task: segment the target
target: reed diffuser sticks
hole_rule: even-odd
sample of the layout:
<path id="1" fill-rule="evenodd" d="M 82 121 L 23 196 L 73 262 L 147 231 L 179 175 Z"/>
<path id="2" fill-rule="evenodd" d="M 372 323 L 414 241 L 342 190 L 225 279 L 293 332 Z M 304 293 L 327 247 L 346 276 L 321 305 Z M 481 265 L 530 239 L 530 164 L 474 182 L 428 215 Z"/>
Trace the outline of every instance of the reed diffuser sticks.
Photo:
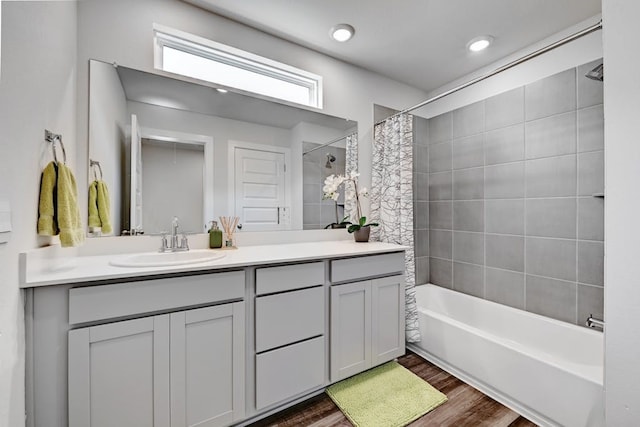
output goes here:
<path id="1" fill-rule="evenodd" d="M 225 243 L 224 247 L 229 248 L 236 248 L 235 243 L 233 236 L 239 221 L 239 216 L 232 217 L 220 216 L 219 218 L 226 236 Z"/>

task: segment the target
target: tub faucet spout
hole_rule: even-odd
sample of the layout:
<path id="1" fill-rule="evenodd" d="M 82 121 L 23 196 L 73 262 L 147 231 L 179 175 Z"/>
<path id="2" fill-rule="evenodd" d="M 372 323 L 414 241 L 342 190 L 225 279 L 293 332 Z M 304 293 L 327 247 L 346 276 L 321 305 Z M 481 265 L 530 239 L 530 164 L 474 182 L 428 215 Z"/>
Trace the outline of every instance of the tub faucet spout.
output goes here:
<path id="1" fill-rule="evenodd" d="M 592 314 L 590 314 L 585 323 L 587 327 L 593 328 L 597 328 L 601 330 L 605 330 L 604 329 L 605 322 L 603 320 L 595 318 Z"/>

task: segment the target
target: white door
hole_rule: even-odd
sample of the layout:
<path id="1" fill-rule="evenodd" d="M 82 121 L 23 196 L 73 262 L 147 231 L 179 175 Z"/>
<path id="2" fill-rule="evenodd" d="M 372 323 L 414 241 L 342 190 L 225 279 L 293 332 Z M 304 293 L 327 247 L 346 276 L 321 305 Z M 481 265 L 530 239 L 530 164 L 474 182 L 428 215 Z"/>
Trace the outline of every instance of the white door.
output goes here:
<path id="1" fill-rule="evenodd" d="M 142 147 L 141 134 L 136 115 L 132 113 L 131 120 L 131 152 L 130 169 L 131 173 L 130 182 L 130 230 L 143 230 L 142 217 Z"/>
<path id="2" fill-rule="evenodd" d="M 69 427 L 170 427 L 169 388 L 169 315 L 156 316 L 72 330 L 68 334 L 69 358 L 69 383 L 68 387 L 69 409 Z"/>
<path id="3" fill-rule="evenodd" d="M 271 151 L 251 148 L 233 147 L 234 171 L 233 181 L 234 215 L 240 217 L 241 230 L 254 231 L 277 230 L 289 228 L 290 217 L 287 202 L 287 191 L 285 153 L 281 151 Z"/>

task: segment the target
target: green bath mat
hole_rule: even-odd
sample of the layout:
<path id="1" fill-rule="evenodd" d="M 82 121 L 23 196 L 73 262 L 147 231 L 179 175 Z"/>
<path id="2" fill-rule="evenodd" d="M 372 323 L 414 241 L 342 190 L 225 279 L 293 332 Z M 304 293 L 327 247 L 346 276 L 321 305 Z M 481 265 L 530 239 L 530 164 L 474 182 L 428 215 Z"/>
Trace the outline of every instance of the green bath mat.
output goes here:
<path id="1" fill-rule="evenodd" d="M 326 392 L 355 427 L 398 427 L 405 426 L 438 406 L 446 401 L 447 397 L 423 380 L 396 362 L 390 362 L 342 381 L 328 387 Z"/>

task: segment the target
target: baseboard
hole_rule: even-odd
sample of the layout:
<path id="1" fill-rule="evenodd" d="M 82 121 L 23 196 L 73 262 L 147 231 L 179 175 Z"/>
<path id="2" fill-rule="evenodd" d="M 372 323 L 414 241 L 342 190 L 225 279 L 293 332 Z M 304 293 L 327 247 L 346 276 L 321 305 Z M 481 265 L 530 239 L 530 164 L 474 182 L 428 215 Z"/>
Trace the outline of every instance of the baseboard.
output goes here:
<path id="1" fill-rule="evenodd" d="M 561 427 L 548 418 L 524 405 L 501 392 L 452 365 L 414 344 L 406 344 L 407 349 L 413 352 L 459 379 L 505 406 L 514 411 L 541 427 Z"/>

